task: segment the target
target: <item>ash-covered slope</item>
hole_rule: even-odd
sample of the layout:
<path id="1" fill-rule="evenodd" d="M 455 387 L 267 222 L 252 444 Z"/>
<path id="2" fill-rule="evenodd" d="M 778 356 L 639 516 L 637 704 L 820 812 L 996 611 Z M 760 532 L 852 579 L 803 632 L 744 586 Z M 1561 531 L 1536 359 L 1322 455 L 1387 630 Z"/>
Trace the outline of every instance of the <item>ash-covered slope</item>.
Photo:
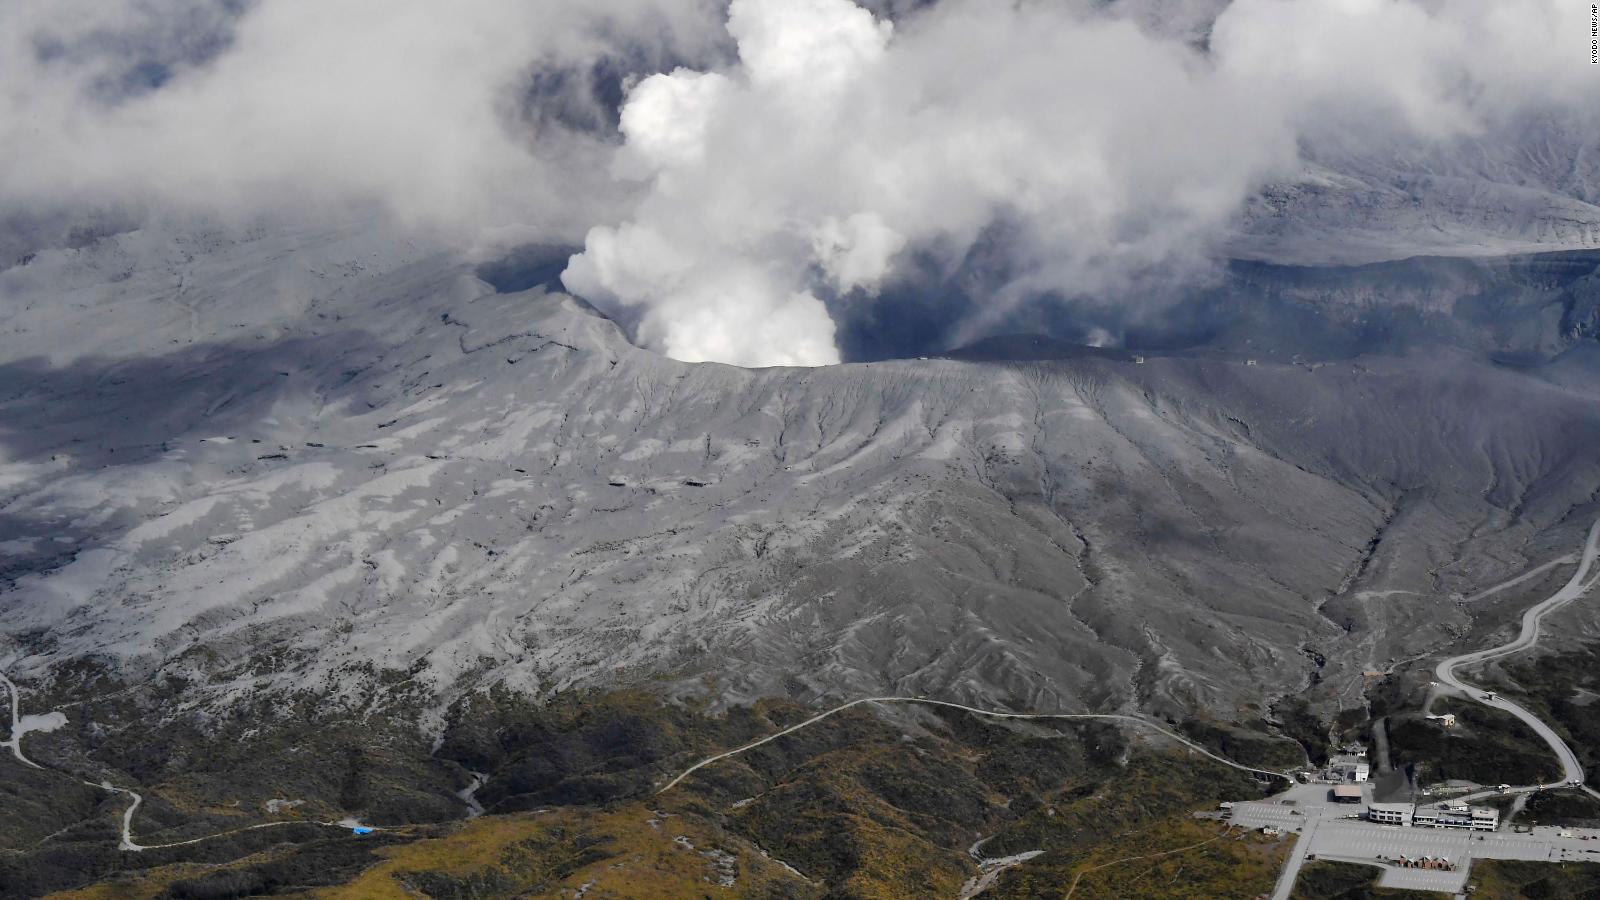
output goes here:
<path id="1" fill-rule="evenodd" d="M 1230 358 L 1074 358 L 1047 362 L 893 361 L 813 369 L 750 370 L 669 360 L 631 346 L 611 322 L 563 295 L 494 293 L 460 264 L 421 248 L 380 245 L 353 230 L 189 239 L 146 230 L 39 257 L 0 275 L 9 333 L 2 338 L 0 667 L 33 678 L 87 657 L 207 707 L 300 690 L 380 706 L 400 683 L 437 711 L 461 692 L 493 682 L 534 693 L 662 675 L 725 700 L 772 693 L 849 695 L 890 691 L 1045 708 L 1212 707 L 1231 715 L 1305 686 L 1316 667 L 1330 698 L 1358 671 L 1443 644 L 1466 619 L 1448 597 L 1572 545 L 1596 512 L 1600 410 L 1581 360 L 1556 380 L 1453 350 L 1295 366 Z"/>
<path id="2" fill-rule="evenodd" d="M 1528 113 L 1483 132 L 1424 142 L 1375 142 L 1369 137 L 1324 136 L 1301 147 L 1304 155 L 1298 176 L 1263 189 L 1249 202 L 1229 249 L 1234 256 L 1295 265 L 1351 265 L 1429 255 L 1482 257 L 1600 247 L 1600 158 L 1592 114 Z"/>

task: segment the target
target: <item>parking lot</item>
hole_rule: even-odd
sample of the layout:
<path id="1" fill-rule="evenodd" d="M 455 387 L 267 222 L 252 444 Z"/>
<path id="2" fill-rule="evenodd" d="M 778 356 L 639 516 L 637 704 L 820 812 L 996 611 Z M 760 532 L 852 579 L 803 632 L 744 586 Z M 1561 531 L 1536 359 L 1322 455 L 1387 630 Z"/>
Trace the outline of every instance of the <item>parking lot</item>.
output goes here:
<path id="1" fill-rule="evenodd" d="M 1424 870 L 1385 865 L 1380 887 L 1457 892 L 1465 886 L 1471 863 L 1479 859 L 1501 859 L 1552 862 L 1575 860 L 1600 862 L 1600 841 L 1589 832 L 1573 831 L 1571 837 L 1560 837 L 1564 829 L 1540 828 L 1530 835 L 1504 832 L 1484 833 L 1441 829 L 1377 825 L 1362 821 L 1323 819 L 1301 840 L 1309 840 L 1308 856 L 1374 864 L 1393 860 L 1402 855 L 1414 860 L 1424 856 L 1447 859 L 1458 865 L 1455 871 Z"/>
<path id="2" fill-rule="evenodd" d="M 1401 855 L 1414 859 L 1424 856 L 1442 857 L 1458 864 L 1455 871 L 1424 870 L 1385 865 L 1379 885 L 1388 888 L 1460 892 L 1466 883 L 1471 863 L 1479 859 L 1505 859 L 1550 862 L 1578 860 L 1600 863 L 1600 836 L 1591 831 L 1571 830 L 1572 837 L 1560 837 L 1566 829 L 1538 828 L 1532 834 L 1482 833 L 1425 828 L 1374 825 L 1368 822 L 1319 821 L 1310 837 L 1309 853 L 1318 858 L 1377 864 L 1380 856 L 1390 861 Z"/>
<path id="3" fill-rule="evenodd" d="M 1490 832 L 1375 824 L 1362 818 L 1366 805 L 1333 803 L 1326 784 L 1298 785 L 1270 799 L 1235 803 L 1231 810 L 1230 821 L 1245 828 L 1271 827 L 1300 834 L 1276 896 L 1289 896 L 1293 874 L 1304 860 L 1314 858 L 1347 861 L 1382 867 L 1382 887 L 1455 893 L 1464 888 L 1472 862 L 1479 859 L 1501 859 L 1546 862 L 1583 861 L 1600 863 L 1600 831 L 1537 826 L 1529 834 L 1509 831 Z M 1448 859 L 1458 867 L 1453 871 L 1404 868 L 1391 863 L 1402 856 L 1415 860 L 1425 856 Z"/>
<path id="4" fill-rule="evenodd" d="M 1377 825 L 1358 821 L 1333 821 L 1320 823 L 1309 850 L 1318 856 L 1337 856 L 1373 861 L 1380 856 L 1391 860 L 1403 855 L 1414 860 L 1423 856 L 1443 857 L 1459 864 L 1466 860 L 1474 845 L 1482 845 L 1466 832 L 1440 829 Z M 1506 858 L 1535 858 L 1528 856 L 1515 856 Z"/>
<path id="5" fill-rule="evenodd" d="M 1230 817 L 1230 821 L 1244 828 L 1255 829 L 1266 827 L 1275 827 L 1283 831 L 1299 831 L 1306 822 L 1306 816 L 1299 810 L 1293 807 L 1252 803 L 1240 804 L 1234 808 Z"/>
<path id="6" fill-rule="evenodd" d="M 1310 819 L 1341 819 L 1360 816 L 1371 798 L 1370 785 L 1363 785 L 1363 804 L 1341 804 L 1331 800 L 1331 786 L 1326 784 L 1296 785 L 1283 793 L 1266 800 L 1237 802 L 1231 812 L 1231 821 L 1245 828 L 1275 827 L 1285 831 L 1300 831 Z"/>
<path id="7" fill-rule="evenodd" d="M 1391 867 L 1385 867 L 1378 884 L 1383 888 L 1431 891 L 1453 894 L 1460 894 L 1464 889 L 1469 873 L 1467 867 L 1463 866 L 1454 871 L 1440 871 Z"/>

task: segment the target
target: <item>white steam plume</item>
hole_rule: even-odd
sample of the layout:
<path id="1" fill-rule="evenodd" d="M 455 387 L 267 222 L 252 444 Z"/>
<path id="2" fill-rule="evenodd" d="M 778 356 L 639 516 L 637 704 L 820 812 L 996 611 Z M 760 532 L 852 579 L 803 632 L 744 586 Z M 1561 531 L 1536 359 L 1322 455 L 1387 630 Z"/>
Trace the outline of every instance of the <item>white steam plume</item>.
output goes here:
<path id="1" fill-rule="evenodd" d="M 1079 4 L 947 0 L 891 26 L 849 0 L 732 0 L 727 21 L 739 58 L 720 71 L 679 70 L 639 80 L 627 97 L 615 175 L 646 188 L 625 222 L 593 228 L 563 278 L 577 294 L 640 309 L 640 339 L 678 358 L 753 364 L 829 364 L 839 359 L 824 298 L 874 291 L 892 275 L 907 248 L 938 251 L 956 260 L 994 223 L 1006 224 L 1016 293 L 1051 290 L 1086 294 L 1113 288 L 1139 272 L 1199 258 L 1227 232 L 1242 203 L 1266 182 L 1294 173 L 1300 141 L 1317 139 L 1424 142 L 1474 133 L 1529 105 L 1580 103 L 1585 85 L 1575 41 L 1565 58 L 1551 52 L 1570 19 L 1556 0 L 1451 0 L 1237 0 L 1217 17 L 1208 51 Z"/>
<path id="2" fill-rule="evenodd" d="M 1587 109 L 1594 87 L 1585 16 L 1565 0 L 878 0 L 469 0 L 449 4 L 407 0 L 0 0 L 0 221 L 81 209 L 179 210 L 246 220 L 263 213 L 329 217 L 372 209 L 471 247 L 484 236 L 585 247 L 564 275 L 574 293 L 635 309 L 641 342 L 678 357 L 752 364 L 821 364 L 839 359 L 830 309 L 867 301 L 915 259 L 957 265 L 979 241 L 1011 278 L 979 315 L 1039 293 L 1108 294 L 1208 259 L 1264 183 L 1295 175 L 1303 148 L 1344 158 L 1376 155 L 1428 171 L 1433 147 L 1453 141 L 1500 141 L 1526 111 Z M 529 114 L 530 94 L 572 86 L 549 72 L 581 72 L 600 61 L 632 72 L 618 131 Z M 694 65 L 659 74 L 672 60 Z"/>

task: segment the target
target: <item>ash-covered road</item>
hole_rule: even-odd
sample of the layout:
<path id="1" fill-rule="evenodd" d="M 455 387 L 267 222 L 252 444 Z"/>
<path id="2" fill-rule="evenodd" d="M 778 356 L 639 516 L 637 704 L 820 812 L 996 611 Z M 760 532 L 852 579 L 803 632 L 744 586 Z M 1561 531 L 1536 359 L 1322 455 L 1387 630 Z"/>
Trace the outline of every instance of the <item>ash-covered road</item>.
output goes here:
<path id="1" fill-rule="evenodd" d="M 1600 549 L 1600 519 L 1590 529 L 1575 572 L 1564 586 L 1548 598 L 1524 612 L 1519 633 L 1512 641 L 1497 647 L 1456 656 L 1441 661 L 1435 669 L 1437 681 L 1456 689 L 1477 702 L 1512 714 L 1532 728 L 1551 748 L 1563 766 L 1562 782 L 1517 787 L 1514 792 L 1529 792 L 1544 788 L 1558 787 L 1563 783 L 1581 785 L 1585 779 L 1583 768 L 1574 751 L 1548 724 L 1523 707 L 1507 699 L 1464 682 L 1455 674 L 1463 667 L 1479 664 L 1536 647 L 1541 636 L 1543 619 L 1552 612 L 1565 606 L 1584 594 L 1592 584 L 1587 580 Z"/>

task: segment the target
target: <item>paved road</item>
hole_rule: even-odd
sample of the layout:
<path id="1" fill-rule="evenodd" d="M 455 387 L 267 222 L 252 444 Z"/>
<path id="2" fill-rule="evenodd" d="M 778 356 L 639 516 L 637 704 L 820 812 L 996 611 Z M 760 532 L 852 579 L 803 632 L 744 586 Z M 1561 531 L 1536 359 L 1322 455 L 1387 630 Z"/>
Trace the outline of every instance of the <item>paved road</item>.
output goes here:
<path id="1" fill-rule="evenodd" d="M 1457 669 L 1510 655 L 1536 646 L 1541 636 L 1542 621 L 1550 613 L 1576 600 L 1591 586 L 1585 582 L 1600 550 L 1600 519 L 1590 529 L 1574 575 L 1559 591 L 1524 612 L 1518 637 L 1503 645 L 1442 660 L 1435 669 L 1437 680 L 1456 689 L 1477 702 L 1512 714 L 1533 729 L 1555 752 L 1563 767 L 1563 781 L 1547 784 L 1516 787 L 1515 792 L 1525 792 L 1560 786 L 1564 783 L 1584 783 L 1584 771 L 1574 752 L 1558 734 L 1535 715 L 1519 705 L 1461 681 L 1456 674 Z"/>
<path id="2" fill-rule="evenodd" d="M 1457 669 L 1513 654 L 1537 646 L 1544 617 L 1582 596 L 1595 582 L 1587 580 L 1600 552 L 1600 519 L 1589 530 L 1582 552 L 1553 560 L 1473 595 L 1468 601 L 1477 600 L 1576 559 L 1579 567 L 1562 589 L 1524 612 L 1518 637 L 1503 645 L 1445 659 L 1436 666 L 1436 679 L 1482 704 L 1508 712 L 1527 724 L 1551 747 L 1563 766 L 1563 780 L 1556 783 L 1515 787 L 1506 792 L 1489 791 L 1457 799 L 1470 800 L 1501 793 L 1529 793 L 1573 782 L 1584 783 L 1584 772 L 1575 754 L 1562 738 L 1543 721 L 1519 705 L 1461 681 L 1456 674 Z M 1427 836 L 1431 829 L 1385 829 L 1381 832 L 1368 831 L 1382 826 L 1333 820 L 1322 814 L 1311 814 L 1299 824 L 1282 815 L 1282 826 L 1299 829 L 1297 841 L 1275 887 L 1272 900 L 1288 900 L 1305 859 L 1311 852 L 1337 854 L 1351 850 L 1350 841 L 1363 850 L 1394 844 L 1428 843 L 1455 838 Z M 1425 875 L 1415 870 L 1394 869 L 1385 873 L 1385 885 L 1400 887 L 1421 887 L 1423 881 L 1448 881 L 1452 879 L 1430 873 Z M 1515 855 L 1523 849 L 1514 839 L 1508 844 L 1495 844 L 1501 858 L 1528 858 Z M 1378 843 L 1370 846 L 1360 843 L 1376 833 Z M 1585 785 L 1583 789 L 1600 800 L 1600 793 Z M 1465 878 L 1465 865 L 1459 878 Z"/>
<path id="3" fill-rule="evenodd" d="M 1158 732 L 1217 762 L 1239 770 L 1294 782 L 1288 774 L 1246 766 L 1220 756 L 1164 727 L 1135 716 L 1116 714 L 1021 713 L 987 710 L 952 702 L 918 697 L 885 696 L 861 698 L 838 705 L 806 720 L 768 736 L 702 760 L 690 766 L 658 790 L 658 794 L 668 791 L 700 768 L 740 754 L 800 730 L 847 709 L 866 703 L 906 703 L 948 707 L 991 718 L 1043 720 L 1099 720 L 1123 722 Z"/>
<path id="4" fill-rule="evenodd" d="M 6 687 L 10 698 L 11 736 L 7 741 L 0 742 L 0 746 L 9 746 L 17 760 L 33 768 L 54 771 L 110 793 L 127 795 L 131 801 L 121 817 L 119 850 L 134 852 L 190 845 L 241 832 L 294 824 L 312 824 L 343 829 L 343 823 L 297 820 L 278 821 L 252 825 L 187 840 L 155 845 L 142 845 L 133 840 L 132 827 L 134 815 L 142 803 L 142 796 L 132 789 L 115 786 L 106 781 L 98 782 L 89 781 L 67 772 L 38 764 L 23 755 L 18 727 L 21 721 L 20 704 L 20 691 L 8 677 L 0 673 L 0 684 Z"/>
<path id="5" fill-rule="evenodd" d="M 18 689 L 4 674 L 0 674 L 0 683 L 6 687 L 9 697 L 11 727 L 8 732 L 10 736 L 5 740 L 0 742 L 0 746 L 9 747 L 18 761 L 33 768 L 43 768 L 30 760 L 23 754 L 18 726 L 21 720 L 20 711 L 20 698 Z"/>
<path id="6" fill-rule="evenodd" d="M 1407 868 L 1386 863 L 1371 857 L 1342 856 L 1337 854 L 1319 853 L 1318 859 L 1367 866 L 1378 869 L 1380 873 L 1378 887 L 1433 892 L 1454 895 L 1461 893 L 1465 886 L 1469 872 L 1464 866 L 1451 871 Z"/>
<path id="7" fill-rule="evenodd" d="M 1313 819 L 1304 826 L 1296 841 L 1275 885 L 1271 900 L 1290 900 L 1294 885 L 1310 851 L 1319 822 Z"/>
<path id="8" fill-rule="evenodd" d="M 1464 884 L 1471 864 L 1478 859 L 1526 860 L 1540 862 L 1586 861 L 1600 863 L 1600 829 L 1535 827 L 1531 833 L 1473 832 L 1468 830 L 1380 825 L 1357 817 L 1362 807 L 1326 801 L 1327 785 L 1300 785 L 1272 798 L 1235 803 L 1232 810 L 1231 823 L 1246 829 L 1272 826 L 1299 833 L 1272 895 L 1273 900 L 1289 900 L 1301 866 L 1308 858 L 1340 858 L 1384 868 L 1383 886 L 1456 892 Z M 1459 867 L 1452 872 L 1403 868 L 1390 863 L 1402 854 L 1414 860 L 1425 855 L 1449 859 Z"/>
<path id="9" fill-rule="evenodd" d="M 1298 832 L 1293 848 L 1280 874 L 1272 896 L 1276 900 L 1287 900 L 1290 896 L 1299 871 L 1313 847 L 1317 832 L 1324 822 L 1342 821 L 1343 817 L 1358 814 L 1370 800 L 1373 784 L 1362 784 L 1363 804 L 1346 804 L 1334 802 L 1330 797 L 1333 785 L 1320 783 L 1292 785 L 1286 792 L 1261 800 L 1235 802 L 1230 817 L 1231 823 L 1246 829 L 1256 829 L 1269 826 L 1288 832 Z"/>
<path id="10" fill-rule="evenodd" d="M 17 760 L 35 769 L 47 768 L 27 758 L 22 751 L 19 729 L 21 721 L 20 704 L 20 690 L 5 674 L 0 674 L 0 683 L 5 686 L 9 694 L 11 726 L 11 737 L 0 745 L 9 746 Z M 130 831 L 133 814 L 143 800 L 137 793 L 111 785 L 108 781 L 99 783 L 78 779 L 82 782 L 114 794 L 125 793 L 130 795 L 132 799 L 122 818 L 122 826 L 119 849 L 136 851 L 146 849 L 133 842 Z"/>

